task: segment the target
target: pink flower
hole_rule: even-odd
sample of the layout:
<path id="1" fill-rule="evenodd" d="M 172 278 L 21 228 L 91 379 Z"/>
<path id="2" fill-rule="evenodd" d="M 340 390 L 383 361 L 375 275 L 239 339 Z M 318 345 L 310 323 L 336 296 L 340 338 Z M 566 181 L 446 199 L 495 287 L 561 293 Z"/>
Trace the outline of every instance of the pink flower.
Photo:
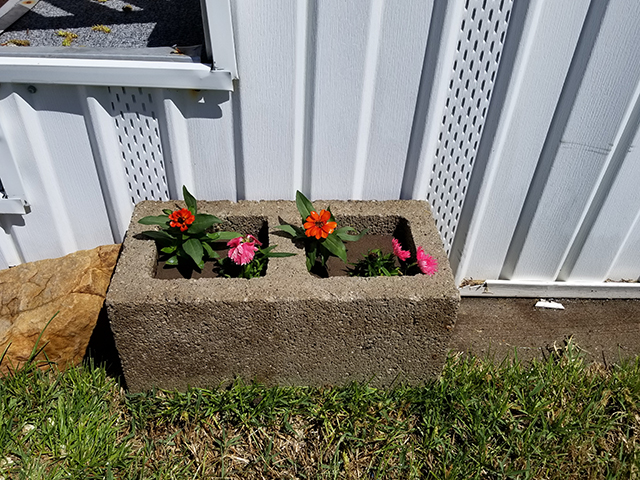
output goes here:
<path id="1" fill-rule="evenodd" d="M 432 276 L 438 271 L 438 263 L 436 259 L 429 255 L 425 253 L 422 247 L 418 247 L 417 252 L 417 261 L 419 268 L 422 273 L 427 275 Z"/>
<path id="2" fill-rule="evenodd" d="M 393 253 L 402 261 L 406 261 L 410 256 L 410 252 L 405 250 L 402 250 L 402 247 L 400 243 L 397 239 L 393 238 L 392 240 L 393 248 Z"/>
<path id="3" fill-rule="evenodd" d="M 249 235 L 245 238 L 241 237 L 234 238 L 227 243 L 230 248 L 228 252 L 228 256 L 236 265 L 244 265 L 250 263 L 253 259 L 258 248 L 255 244 L 262 245 L 253 235 Z"/>

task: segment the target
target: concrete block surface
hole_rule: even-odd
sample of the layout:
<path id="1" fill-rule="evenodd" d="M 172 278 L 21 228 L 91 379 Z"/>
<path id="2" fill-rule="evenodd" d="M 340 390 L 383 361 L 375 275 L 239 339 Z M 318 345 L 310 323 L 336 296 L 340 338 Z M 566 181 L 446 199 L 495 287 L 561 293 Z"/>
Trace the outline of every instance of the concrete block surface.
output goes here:
<path id="1" fill-rule="evenodd" d="M 245 233 L 242 228 L 255 228 L 257 219 L 267 224 L 269 245 L 278 244 L 276 251 L 297 253 L 292 257 L 270 259 L 265 276 L 251 280 L 216 278 L 162 280 L 154 278 L 157 260 L 156 244 L 138 234 L 150 227 L 137 223 L 143 216 L 160 214 L 163 208 L 174 208 L 183 202 L 141 202 L 136 207 L 106 299 L 107 310 L 128 387 L 133 392 L 151 388 L 184 389 L 188 386 L 213 387 L 233 381 L 237 377 L 267 384 L 325 386 L 367 381 L 376 386 L 389 386 L 397 382 L 419 383 L 439 375 L 446 356 L 460 301 L 447 258 L 426 201 L 315 201 L 317 209 L 329 206 L 340 224 L 370 229 L 370 233 L 391 234 L 401 225 L 410 228 L 414 248 L 420 246 L 439 261 L 439 271 L 432 278 L 424 275 L 374 278 L 340 277 L 319 278 L 307 273 L 303 245 L 296 245 L 283 233 L 273 227 L 284 222 L 299 225 L 300 217 L 293 201 L 231 202 L 198 202 L 199 212 L 214 214 L 230 223 L 221 227 Z"/>

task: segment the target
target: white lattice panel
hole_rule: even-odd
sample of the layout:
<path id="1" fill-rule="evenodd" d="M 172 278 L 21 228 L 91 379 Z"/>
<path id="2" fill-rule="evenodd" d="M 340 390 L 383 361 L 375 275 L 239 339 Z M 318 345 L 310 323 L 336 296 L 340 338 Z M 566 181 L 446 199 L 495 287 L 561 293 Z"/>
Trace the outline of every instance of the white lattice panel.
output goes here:
<path id="1" fill-rule="evenodd" d="M 128 180 L 130 194 L 133 205 L 143 200 L 169 200 L 169 195 L 157 117 L 152 95 L 141 88 L 108 87 L 111 100 L 111 106 L 118 137 L 123 166 Z"/>
<path id="2" fill-rule="evenodd" d="M 436 152 L 429 183 L 430 187 L 427 199 L 431 205 L 436 222 L 447 253 L 451 246 L 468 186 L 492 93 L 509 22 L 512 0 L 467 0 L 460 28 L 448 89 L 449 93 L 443 113 Z"/>

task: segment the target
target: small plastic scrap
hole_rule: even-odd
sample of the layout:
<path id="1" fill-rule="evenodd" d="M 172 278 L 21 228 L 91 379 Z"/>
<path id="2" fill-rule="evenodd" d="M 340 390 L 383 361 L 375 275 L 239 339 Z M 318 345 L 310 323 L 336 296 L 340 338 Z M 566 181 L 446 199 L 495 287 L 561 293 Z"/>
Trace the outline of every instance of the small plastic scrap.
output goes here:
<path id="1" fill-rule="evenodd" d="M 551 301 L 541 300 L 535 304 L 535 307 L 544 308 L 555 309 L 560 310 L 564 310 L 564 306 L 560 303 Z"/>

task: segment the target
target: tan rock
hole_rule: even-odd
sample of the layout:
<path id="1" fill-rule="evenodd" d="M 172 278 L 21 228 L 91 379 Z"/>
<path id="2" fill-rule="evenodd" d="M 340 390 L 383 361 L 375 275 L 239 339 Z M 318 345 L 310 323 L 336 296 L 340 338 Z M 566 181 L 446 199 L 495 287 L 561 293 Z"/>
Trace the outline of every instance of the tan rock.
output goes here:
<path id="1" fill-rule="evenodd" d="M 9 345 L 4 361 L 0 366 L 0 373 L 6 373 L 9 368 L 27 361 L 40 334 L 50 319 L 55 316 L 45 331 L 38 346 L 46 345 L 44 350 L 49 360 L 56 363 L 62 369 L 79 363 L 83 358 L 105 297 L 121 246 L 117 244 L 98 247 L 92 250 L 79 251 L 60 258 L 40 261 L 19 265 L 10 269 L 0 271 L 0 356 Z M 41 353 L 38 360 L 46 359 Z"/>

